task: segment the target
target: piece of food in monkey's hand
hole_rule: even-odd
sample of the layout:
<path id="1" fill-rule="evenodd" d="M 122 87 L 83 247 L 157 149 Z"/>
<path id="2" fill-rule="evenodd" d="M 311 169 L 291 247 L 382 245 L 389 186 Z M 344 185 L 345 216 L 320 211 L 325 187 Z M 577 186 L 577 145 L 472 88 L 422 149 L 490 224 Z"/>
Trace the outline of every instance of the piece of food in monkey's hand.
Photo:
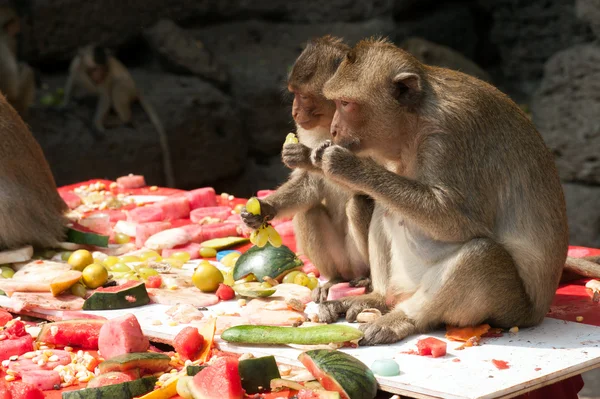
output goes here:
<path id="1" fill-rule="evenodd" d="M 295 133 L 289 133 L 286 137 L 286 139 L 284 143 L 284 145 L 291 144 L 295 144 L 299 143 L 299 141 Z"/>

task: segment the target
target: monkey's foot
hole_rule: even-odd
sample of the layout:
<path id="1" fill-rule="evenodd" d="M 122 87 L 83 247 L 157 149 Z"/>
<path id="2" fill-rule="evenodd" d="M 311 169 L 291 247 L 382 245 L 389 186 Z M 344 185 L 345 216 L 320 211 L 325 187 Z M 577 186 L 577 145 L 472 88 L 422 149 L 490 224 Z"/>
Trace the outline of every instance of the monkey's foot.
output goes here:
<path id="1" fill-rule="evenodd" d="M 359 277 L 349 281 L 350 288 L 351 287 L 366 287 L 367 291 L 371 291 L 372 288 L 371 283 L 371 279 L 368 277 Z"/>
<path id="2" fill-rule="evenodd" d="M 291 169 L 312 167 L 310 156 L 311 149 L 303 144 L 295 143 L 297 144 L 288 144 L 284 145 L 282 152 L 282 161 L 287 167 Z"/>
<path id="3" fill-rule="evenodd" d="M 344 298 L 340 300 L 322 302 L 319 306 L 319 320 L 326 323 L 331 323 L 337 320 L 341 314 L 345 314 L 347 321 L 354 322 L 359 313 L 366 309 L 373 308 L 379 309 L 383 313 L 388 310 L 384 300 L 380 295 L 374 294 L 369 294 L 352 297 Z"/>
<path id="4" fill-rule="evenodd" d="M 373 322 L 364 324 L 359 327 L 364 334 L 363 338 L 359 341 L 359 345 L 364 346 L 395 343 L 417 332 L 414 322 L 406 317 L 403 312 L 392 312 L 385 315 Z"/>

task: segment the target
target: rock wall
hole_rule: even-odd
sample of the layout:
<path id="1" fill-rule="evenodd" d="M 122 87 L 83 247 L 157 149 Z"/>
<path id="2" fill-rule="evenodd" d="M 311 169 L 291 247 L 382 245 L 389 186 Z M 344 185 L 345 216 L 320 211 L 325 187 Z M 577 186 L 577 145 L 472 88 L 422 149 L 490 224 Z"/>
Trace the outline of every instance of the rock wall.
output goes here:
<path id="1" fill-rule="evenodd" d="M 285 136 L 292 128 L 289 99 L 285 95 L 286 74 L 308 38 L 328 33 L 344 36 L 350 43 L 370 35 L 384 35 L 399 43 L 409 36 L 418 36 L 454 49 L 482 66 L 492 77 L 494 83 L 520 103 L 531 108 L 534 121 L 555 155 L 568 202 L 572 244 L 600 245 L 600 207 L 594 206 L 600 180 L 600 158 L 596 154 L 600 139 L 600 129 L 595 120 L 600 101 L 595 93 L 600 55 L 594 33 L 600 33 L 600 6 L 596 0 L 455 0 L 451 1 L 417 0 L 172 0 L 168 2 L 151 0 L 103 1 L 75 0 L 14 0 L 24 18 L 20 55 L 37 69 L 42 85 L 37 102 L 27 121 L 47 154 L 59 185 L 94 176 L 113 178 L 129 172 L 144 173 L 151 184 L 164 184 L 162 157 L 156 132 L 140 108 L 135 108 L 133 127 L 115 126 L 98 136 L 90 127 L 96 100 L 81 96 L 64 112 L 40 100 L 64 85 L 68 63 L 78 46 L 93 42 L 110 47 L 122 61 L 132 69 L 135 80 L 156 109 L 168 132 L 178 187 L 187 188 L 213 184 L 218 190 L 247 196 L 262 188 L 271 188 L 284 181 L 289 172 L 281 163 L 278 155 Z"/>

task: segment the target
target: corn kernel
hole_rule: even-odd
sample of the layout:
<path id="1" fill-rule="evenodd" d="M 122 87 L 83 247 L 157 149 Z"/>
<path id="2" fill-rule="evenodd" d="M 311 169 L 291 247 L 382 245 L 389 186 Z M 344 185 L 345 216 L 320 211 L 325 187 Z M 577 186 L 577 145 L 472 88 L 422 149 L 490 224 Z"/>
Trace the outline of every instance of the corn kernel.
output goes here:
<path id="1" fill-rule="evenodd" d="M 54 353 L 54 352 L 50 350 L 45 351 L 43 352 L 44 356 L 49 357 L 55 354 Z"/>
<path id="2" fill-rule="evenodd" d="M 9 381 L 14 381 L 16 379 L 15 376 L 10 375 L 6 375 L 5 378 L 6 381 L 11 382 Z"/>
<path id="3" fill-rule="evenodd" d="M 179 324 L 175 321 L 169 321 L 167 324 L 170 326 L 176 326 Z"/>
<path id="4" fill-rule="evenodd" d="M 509 330 L 510 333 L 517 333 L 519 330 L 518 326 L 515 326 L 510 329 Z"/>
<path id="5" fill-rule="evenodd" d="M 68 352 L 72 352 L 73 350 L 73 348 L 69 346 L 66 346 L 65 345 L 64 350 Z"/>
<path id="6" fill-rule="evenodd" d="M 585 319 L 581 316 L 577 316 L 576 319 L 577 322 L 581 322 Z"/>
<path id="7" fill-rule="evenodd" d="M 158 189 L 158 187 L 156 186 L 152 186 L 148 189 L 151 191 L 157 191 Z"/>
<path id="8" fill-rule="evenodd" d="M 59 360 L 59 357 L 57 355 L 53 355 L 48 358 L 48 361 L 53 362 L 55 362 Z"/>
<path id="9" fill-rule="evenodd" d="M 18 355 L 12 355 L 14 356 L 10 356 L 9 359 L 10 361 L 14 361 L 18 360 Z"/>
<path id="10" fill-rule="evenodd" d="M 28 352 L 24 354 L 23 357 L 27 359 L 31 359 L 35 357 L 35 352 Z"/>
<path id="11" fill-rule="evenodd" d="M 162 322 L 159 320 L 153 320 L 152 325 L 162 325 Z"/>
<path id="12" fill-rule="evenodd" d="M 109 188 L 113 189 L 118 187 L 118 184 L 116 182 L 112 182 L 109 186 Z"/>

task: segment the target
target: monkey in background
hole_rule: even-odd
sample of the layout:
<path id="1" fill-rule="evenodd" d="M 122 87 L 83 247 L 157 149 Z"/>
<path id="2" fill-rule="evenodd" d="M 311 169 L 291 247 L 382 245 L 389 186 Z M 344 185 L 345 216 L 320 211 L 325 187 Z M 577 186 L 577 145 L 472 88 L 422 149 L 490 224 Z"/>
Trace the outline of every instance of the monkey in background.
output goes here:
<path id="1" fill-rule="evenodd" d="M 240 216 L 249 227 L 256 229 L 266 220 L 292 215 L 299 249 L 310 259 L 321 274 L 329 279 L 328 283 L 313 290 L 313 299 L 317 302 L 325 300 L 330 286 L 341 281 L 350 281 L 352 286 L 368 286 L 370 282 L 367 249 L 367 236 L 369 216 L 357 216 L 363 213 L 370 215 L 374 203 L 363 195 L 352 195 L 351 191 L 327 179 L 318 171 L 306 170 L 310 163 L 297 161 L 306 157 L 310 151 L 331 137 L 330 126 L 335 110 L 335 104 L 325 99 L 322 93 L 323 84 L 331 77 L 349 49 L 339 38 L 325 36 L 310 41 L 296 61 L 288 77 L 288 90 L 294 95 L 292 115 L 296 125 L 299 144 L 286 144 L 282 152 L 283 162 L 293 170 L 288 181 L 270 195 L 260 200 L 262 215 L 253 215 L 244 211 Z"/>
<path id="2" fill-rule="evenodd" d="M 20 18 L 12 7 L 0 6 L 0 91 L 5 95 L 7 99 L 22 117 L 27 117 L 28 108 L 34 103 L 36 89 L 35 80 L 35 75 L 31 67 L 27 64 L 17 60 L 17 36 L 20 31 Z"/>
<path id="3" fill-rule="evenodd" d="M 58 193 L 53 176 L 41 148 L 21 118 L 4 96 L 0 94 L 0 164 L 0 232 L 0 250 L 14 249 L 27 245 L 31 245 L 38 248 L 50 248 L 55 247 L 65 239 L 67 219 L 64 215 L 68 208 Z"/>
<path id="4" fill-rule="evenodd" d="M 429 65 L 442 67 L 465 73 L 490 83 L 491 79 L 488 73 L 472 61 L 460 53 L 447 46 L 437 44 L 419 37 L 409 37 L 402 42 L 399 47 L 404 50 L 410 53 L 421 62 Z"/>
<path id="5" fill-rule="evenodd" d="M 320 168 L 325 177 L 372 197 L 375 203 L 368 239 L 373 293 L 320 304 L 320 321 L 333 322 L 343 313 L 350 322 L 365 308 L 378 308 L 385 313 L 381 318 L 361 326 L 365 336 L 360 344 L 372 345 L 395 342 L 415 333 L 422 333 L 445 324 L 463 327 L 485 323 L 502 328 L 534 326 L 542 321 L 555 294 L 567 255 L 568 237 L 565 201 L 553 158 L 535 127 L 515 103 L 494 87 L 471 76 L 447 69 L 425 65 L 407 52 L 384 40 L 360 41 L 347 55 L 322 90 L 326 98 L 335 101 L 336 110 L 331 127 L 332 140 L 314 150 L 310 157 L 313 167 Z"/>
<path id="6" fill-rule="evenodd" d="M 132 112 L 131 108 L 134 101 L 139 101 L 158 133 L 163 156 L 164 171 L 167 187 L 175 187 L 175 182 L 169 145 L 167 135 L 158 116 L 153 108 L 140 93 L 131 75 L 125 66 L 105 48 L 95 45 L 88 45 L 80 49 L 72 61 L 69 70 L 69 75 L 65 90 L 65 95 L 62 107 L 66 107 L 71 97 L 74 86 L 77 84 L 98 97 L 98 102 L 93 121 L 95 129 L 99 131 L 104 131 L 104 120 L 112 107 L 123 124 L 131 124 Z"/>

